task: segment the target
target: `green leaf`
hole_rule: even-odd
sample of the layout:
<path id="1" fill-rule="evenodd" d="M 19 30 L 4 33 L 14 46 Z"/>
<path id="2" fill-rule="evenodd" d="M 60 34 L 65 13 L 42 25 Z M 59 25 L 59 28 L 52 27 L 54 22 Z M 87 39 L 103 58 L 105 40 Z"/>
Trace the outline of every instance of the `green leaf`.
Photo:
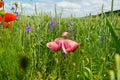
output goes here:
<path id="1" fill-rule="evenodd" d="M 119 44 L 120 46 L 120 41 L 119 41 L 117 36 L 114 30 L 112 25 L 106 16 L 106 26 L 110 27 L 109 28 L 109 32 L 110 30 L 111 35 L 114 39 L 116 46 L 116 53 L 117 51 L 120 55 L 120 49 Z"/>

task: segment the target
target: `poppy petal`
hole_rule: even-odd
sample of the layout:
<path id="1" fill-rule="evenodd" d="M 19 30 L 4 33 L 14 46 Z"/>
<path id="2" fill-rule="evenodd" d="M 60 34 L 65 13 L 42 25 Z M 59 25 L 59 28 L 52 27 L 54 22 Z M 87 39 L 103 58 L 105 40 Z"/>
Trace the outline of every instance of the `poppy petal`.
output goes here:
<path id="1" fill-rule="evenodd" d="M 9 22 L 17 20 L 16 19 L 16 15 L 14 14 L 9 13 L 5 13 L 5 14 L 4 18 L 5 22 Z"/>
<path id="2" fill-rule="evenodd" d="M 59 45 L 55 42 L 49 42 L 49 44 L 48 42 L 46 46 L 53 51 L 57 52 L 58 51 L 61 49 Z"/>
<path id="3" fill-rule="evenodd" d="M 67 54 L 68 53 L 73 52 L 78 48 L 79 44 L 77 42 L 70 40 L 64 40 L 62 43 L 62 47 L 63 51 Z"/>
<path id="4" fill-rule="evenodd" d="M 54 41 L 60 46 L 58 47 L 62 47 L 62 43 L 64 39 L 62 38 L 56 38 Z"/>

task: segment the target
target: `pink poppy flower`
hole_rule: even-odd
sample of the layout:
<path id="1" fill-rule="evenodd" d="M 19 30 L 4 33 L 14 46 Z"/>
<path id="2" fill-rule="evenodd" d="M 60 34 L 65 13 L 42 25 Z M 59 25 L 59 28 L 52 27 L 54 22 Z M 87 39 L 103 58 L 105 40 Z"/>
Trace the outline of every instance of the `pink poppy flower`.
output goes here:
<path id="1" fill-rule="evenodd" d="M 67 37 L 68 36 L 68 32 L 63 32 L 62 35 L 62 37 Z"/>
<path id="2" fill-rule="evenodd" d="M 62 47 L 63 52 L 66 54 L 73 52 L 78 48 L 79 44 L 77 42 L 70 40 L 66 39 L 68 40 L 66 40 L 62 38 L 57 38 L 52 42 L 47 43 L 47 47 L 53 51 L 56 52 L 60 50 L 61 50 Z"/>
<path id="3" fill-rule="evenodd" d="M 62 38 L 56 38 L 54 41 L 60 46 L 58 47 L 62 47 L 62 43 L 64 39 Z"/>
<path id="4" fill-rule="evenodd" d="M 55 52 L 59 51 L 61 48 L 56 42 L 49 42 L 49 44 L 48 42 L 46 46 L 50 49 Z"/>
<path id="5" fill-rule="evenodd" d="M 67 54 L 68 53 L 73 52 L 78 48 L 79 44 L 77 42 L 70 40 L 64 40 L 62 43 L 62 47 L 63 51 Z"/>

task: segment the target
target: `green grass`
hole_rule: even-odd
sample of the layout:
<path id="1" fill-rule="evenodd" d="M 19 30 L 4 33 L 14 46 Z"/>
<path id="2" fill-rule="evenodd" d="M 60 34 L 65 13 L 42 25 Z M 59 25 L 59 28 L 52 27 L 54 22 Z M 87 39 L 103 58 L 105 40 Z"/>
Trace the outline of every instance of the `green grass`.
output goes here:
<path id="1" fill-rule="evenodd" d="M 65 18 L 56 18 L 56 24 L 53 30 L 53 32 L 49 32 L 49 23 L 52 19 L 51 17 L 47 15 L 31 16 L 30 17 L 24 16 L 21 15 L 17 21 L 13 22 L 13 28 L 11 29 L 7 29 L 0 27 L 0 80 L 109 80 L 110 78 L 109 74 L 109 70 L 115 70 L 114 56 L 116 53 L 120 53 L 119 49 L 119 45 L 120 41 L 117 38 L 118 35 L 120 35 L 119 32 L 120 25 L 119 20 L 120 22 L 120 17 L 117 15 L 113 15 L 112 22 L 110 19 L 111 17 L 104 16 L 104 15 L 95 17 L 89 16 L 85 18 L 71 18 L 73 17 Z M 61 37 L 62 32 L 66 31 L 70 32 L 71 27 L 68 24 L 68 22 L 71 22 L 74 28 L 74 39 L 73 37 L 72 39 L 80 44 L 79 48 L 73 53 L 67 55 L 67 58 L 63 58 L 65 57 L 60 53 L 62 52 L 53 52 L 49 49 L 46 47 L 46 43 L 52 41 L 56 38 Z M 28 24 L 33 28 L 32 32 L 28 34 L 26 34 L 26 27 Z M 71 39 L 71 38 L 70 36 L 69 39 Z"/>

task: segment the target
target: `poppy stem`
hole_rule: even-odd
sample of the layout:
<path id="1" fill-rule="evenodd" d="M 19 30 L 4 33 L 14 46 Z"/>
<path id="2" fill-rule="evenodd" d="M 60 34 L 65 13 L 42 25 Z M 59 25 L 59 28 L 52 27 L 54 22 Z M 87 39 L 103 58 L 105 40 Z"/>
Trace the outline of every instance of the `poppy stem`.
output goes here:
<path id="1" fill-rule="evenodd" d="M 4 0 L 0 0 L 3 2 L 4 2 Z M 4 9 L 4 4 L 3 6 L 3 11 Z"/>

